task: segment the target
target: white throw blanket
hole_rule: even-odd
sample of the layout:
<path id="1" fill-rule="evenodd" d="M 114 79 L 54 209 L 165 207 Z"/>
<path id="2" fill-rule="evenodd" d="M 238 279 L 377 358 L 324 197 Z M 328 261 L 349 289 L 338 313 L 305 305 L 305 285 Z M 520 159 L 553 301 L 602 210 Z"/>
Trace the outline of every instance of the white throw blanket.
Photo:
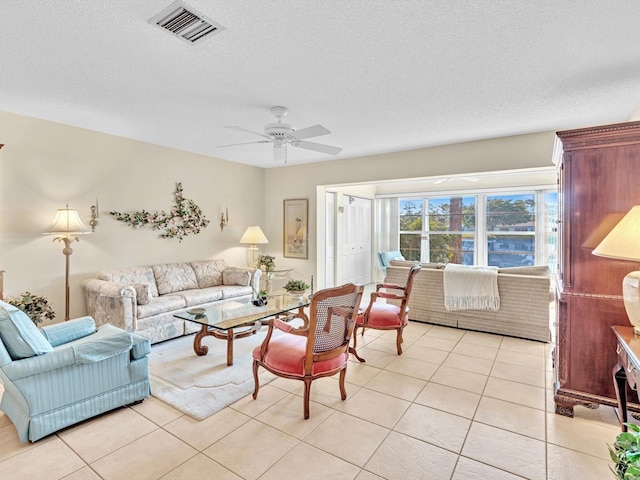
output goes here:
<path id="1" fill-rule="evenodd" d="M 444 287 L 445 307 L 447 311 L 466 310 L 490 310 L 497 311 L 500 307 L 500 301 L 498 289 L 498 267 L 468 266 L 448 263 L 444 268 Z"/>

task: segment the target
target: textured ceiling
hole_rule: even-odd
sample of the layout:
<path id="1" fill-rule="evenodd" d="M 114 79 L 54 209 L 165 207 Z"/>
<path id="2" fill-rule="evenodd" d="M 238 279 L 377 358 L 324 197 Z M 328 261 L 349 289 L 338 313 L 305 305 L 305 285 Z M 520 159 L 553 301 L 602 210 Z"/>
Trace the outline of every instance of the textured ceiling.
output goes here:
<path id="1" fill-rule="evenodd" d="M 344 148 L 338 157 L 290 147 L 289 165 L 345 158 L 494 137 L 626 121 L 640 102 L 640 3 L 636 0 L 497 1 L 493 0 L 186 0 L 188 5 L 227 29 L 197 45 L 190 45 L 146 22 L 173 0 L 0 0 L 0 109 L 262 167 L 275 166 L 270 145 L 263 144 L 221 148 L 217 145 L 261 140 L 251 134 L 225 129 L 224 125 L 238 125 L 257 132 L 274 120 L 268 109 L 277 104 L 290 108 L 286 120 L 298 129 L 321 123 L 333 133 L 310 140 Z"/>

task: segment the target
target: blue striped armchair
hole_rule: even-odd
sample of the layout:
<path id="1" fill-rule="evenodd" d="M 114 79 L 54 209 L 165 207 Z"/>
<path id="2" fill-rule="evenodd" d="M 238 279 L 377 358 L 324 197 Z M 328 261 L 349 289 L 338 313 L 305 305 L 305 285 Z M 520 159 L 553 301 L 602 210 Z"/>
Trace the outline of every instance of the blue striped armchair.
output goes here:
<path id="1" fill-rule="evenodd" d="M 0 301 L 0 380 L 4 385 L 0 406 L 14 424 L 21 442 L 35 441 L 61 429 L 110 410 L 145 399 L 150 393 L 147 356 L 150 352 L 150 342 L 145 338 L 107 324 L 97 328 L 92 317 L 83 317 L 39 329 L 24 313 L 11 305 Z"/>

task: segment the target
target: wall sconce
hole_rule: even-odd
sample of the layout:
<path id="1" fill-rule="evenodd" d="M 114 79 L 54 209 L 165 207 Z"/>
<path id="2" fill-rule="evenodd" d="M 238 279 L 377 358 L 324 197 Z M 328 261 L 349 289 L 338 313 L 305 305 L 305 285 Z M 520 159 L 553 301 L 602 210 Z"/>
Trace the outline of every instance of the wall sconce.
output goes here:
<path id="1" fill-rule="evenodd" d="M 224 211 L 223 213 L 222 211 L 220 218 L 220 226 L 222 232 L 224 229 L 224 227 L 228 226 L 229 222 L 228 208 L 226 208 L 226 216 Z"/>
<path id="2" fill-rule="evenodd" d="M 96 203 L 90 207 L 91 209 L 91 214 L 90 218 L 91 218 L 89 223 L 92 232 L 95 232 L 95 227 L 96 227 L 98 223 L 99 213 L 98 203 L 98 199 L 96 197 Z"/>

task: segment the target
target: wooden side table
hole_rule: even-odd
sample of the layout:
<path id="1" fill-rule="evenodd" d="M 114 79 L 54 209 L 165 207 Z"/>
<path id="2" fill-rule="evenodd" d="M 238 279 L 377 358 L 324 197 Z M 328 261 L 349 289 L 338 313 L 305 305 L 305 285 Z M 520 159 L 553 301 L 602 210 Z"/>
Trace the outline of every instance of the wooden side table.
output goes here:
<path id="1" fill-rule="evenodd" d="M 611 326 L 617 338 L 617 344 L 616 348 L 617 358 L 617 362 L 612 371 L 619 412 L 619 419 L 622 431 L 626 433 L 627 429 L 625 424 L 628 418 L 627 413 L 627 405 L 626 382 L 632 389 L 636 390 L 640 379 L 640 336 L 633 335 L 633 327 L 621 326 Z"/>

